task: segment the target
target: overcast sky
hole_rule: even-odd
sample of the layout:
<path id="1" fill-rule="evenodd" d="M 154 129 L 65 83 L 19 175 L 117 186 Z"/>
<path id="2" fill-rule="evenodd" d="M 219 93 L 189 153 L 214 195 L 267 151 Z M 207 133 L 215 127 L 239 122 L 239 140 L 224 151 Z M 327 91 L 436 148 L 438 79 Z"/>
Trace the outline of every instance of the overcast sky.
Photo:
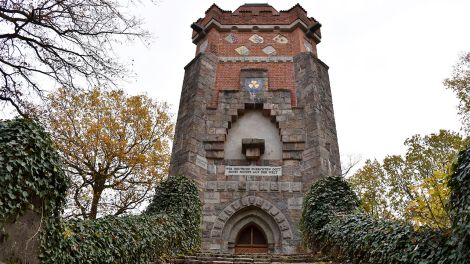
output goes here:
<path id="1" fill-rule="evenodd" d="M 322 42 L 317 46 L 319 58 L 330 67 L 329 73 L 341 155 L 360 155 L 362 159 L 375 158 L 381 159 L 388 154 L 399 154 L 404 152 L 403 140 L 414 134 L 428 134 L 443 129 L 458 130 L 460 126 L 456 112 L 457 101 L 451 91 L 446 90 L 442 84 L 443 79 L 449 76 L 459 54 L 470 49 L 469 18 L 470 0 L 345 0 L 341 1 L 325 0 L 299 1 L 307 12 L 322 24 Z M 130 94 L 146 93 L 153 98 L 169 102 L 176 118 L 184 72 L 183 67 L 195 56 L 195 46 L 191 41 L 191 23 L 204 16 L 205 11 L 215 2 L 202 0 L 154 0 L 155 4 L 139 4 L 133 7 L 133 13 L 145 19 L 145 27 L 155 36 L 149 47 L 139 43 L 129 43 L 117 49 L 122 61 L 132 67 L 136 77 L 121 85 Z M 216 1 L 223 10 L 233 10 L 248 1 Z M 268 1 L 276 10 L 285 10 L 295 5 L 297 1 Z"/>
<path id="2" fill-rule="evenodd" d="M 470 0 L 367 0 L 351 1 L 311 0 L 299 2 L 307 12 L 322 24 L 322 41 L 318 47 L 319 58 L 328 65 L 341 155 L 360 155 L 362 159 L 375 158 L 381 159 L 388 154 L 399 154 L 404 152 L 403 140 L 414 134 L 428 134 L 443 129 L 458 130 L 460 126 L 456 112 L 457 101 L 451 91 L 446 90 L 442 84 L 443 79 L 449 76 L 459 54 L 470 49 L 469 18 Z M 163 0 L 152 6 L 138 6 L 136 12 L 146 20 L 146 27 L 156 36 L 148 49 L 140 44 L 130 45 L 121 51 L 124 59 L 134 59 L 135 80 L 127 83 L 124 88 L 131 93 L 145 92 L 156 99 L 169 101 L 176 116 L 184 72 L 183 67 L 194 57 L 195 46 L 191 41 L 191 23 L 201 17 L 214 1 Z M 218 1 L 217 5 L 225 10 L 234 10 L 247 1 Z M 283 1 L 269 1 L 276 10 L 287 10 L 298 1 Z"/>

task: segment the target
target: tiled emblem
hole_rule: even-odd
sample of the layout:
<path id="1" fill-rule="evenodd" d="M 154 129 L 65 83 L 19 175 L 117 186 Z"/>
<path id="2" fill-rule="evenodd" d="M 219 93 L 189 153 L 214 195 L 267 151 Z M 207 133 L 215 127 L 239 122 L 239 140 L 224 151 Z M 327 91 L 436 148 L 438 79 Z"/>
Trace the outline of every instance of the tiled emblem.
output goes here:
<path id="1" fill-rule="evenodd" d="M 253 35 L 248 39 L 252 42 L 256 44 L 259 44 L 264 42 L 264 41 L 263 37 L 260 36 L 256 34 Z"/>
<path id="2" fill-rule="evenodd" d="M 251 94 L 256 94 L 261 92 L 265 90 L 265 88 L 266 82 L 264 78 L 246 78 L 244 82 L 244 89 L 250 93 Z"/>
<path id="3" fill-rule="evenodd" d="M 270 46 L 267 46 L 261 50 L 266 54 L 271 56 L 276 55 L 276 51 L 274 47 Z"/>
<path id="4" fill-rule="evenodd" d="M 248 48 L 244 46 L 241 46 L 235 49 L 235 51 L 239 54 L 243 56 L 246 56 L 250 54 L 250 52 Z"/>
<path id="5" fill-rule="evenodd" d="M 305 49 L 309 52 L 312 52 L 313 51 L 313 47 L 312 46 L 309 42 L 305 41 L 304 40 L 304 45 Z"/>
<path id="6" fill-rule="evenodd" d="M 288 43 L 288 39 L 284 36 L 280 34 L 277 35 L 277 36 L 273 38 L 274 41 L 280 44 L 286 44 Z"/>
<path id="7" fill-rule="evenodd" d="M 207 48 L 208 44 L 208 40 L 207 39 L 200 45 L 199 50 L 199 52 L 205 52 Z"/>
<path id="8" fill-rule="evenodd" d="M 225 39 L 227 42 L 231 44 L 238 43 L 238 38 L 234 35 L 232 34 L 230 34 L 226 36 Z"/>

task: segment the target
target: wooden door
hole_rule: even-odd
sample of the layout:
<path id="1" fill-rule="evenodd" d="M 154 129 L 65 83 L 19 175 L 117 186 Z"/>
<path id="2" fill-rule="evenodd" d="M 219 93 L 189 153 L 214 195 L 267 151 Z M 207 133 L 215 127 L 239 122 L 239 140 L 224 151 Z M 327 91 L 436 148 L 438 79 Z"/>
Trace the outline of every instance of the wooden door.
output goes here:
<path id="1" fill-rule="evenodd" d="M 252 253 L 268 253 L 268 247 L 266 238 L 263 232 L 255 225 L 249 225 L 242 229 L 238 235 L 235 247 L 235 254 Z"/>

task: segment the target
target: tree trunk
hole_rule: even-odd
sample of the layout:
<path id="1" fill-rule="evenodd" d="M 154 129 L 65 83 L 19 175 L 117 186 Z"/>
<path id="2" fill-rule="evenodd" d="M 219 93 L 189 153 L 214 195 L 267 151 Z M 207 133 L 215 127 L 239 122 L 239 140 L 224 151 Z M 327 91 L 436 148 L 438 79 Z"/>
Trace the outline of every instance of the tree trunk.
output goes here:
<path id="1" fill-rule="evenodd" d="M 101 197 L 102 191 L 104 190 L 104 186 L 106 179 L 107 178 L 103 175 L 97 175 L 95 178 L 95 183 L 93 187 L 93 196 L 89 217 L 87 218 L 92 219 L 96 219 L 99 201 Z"/>

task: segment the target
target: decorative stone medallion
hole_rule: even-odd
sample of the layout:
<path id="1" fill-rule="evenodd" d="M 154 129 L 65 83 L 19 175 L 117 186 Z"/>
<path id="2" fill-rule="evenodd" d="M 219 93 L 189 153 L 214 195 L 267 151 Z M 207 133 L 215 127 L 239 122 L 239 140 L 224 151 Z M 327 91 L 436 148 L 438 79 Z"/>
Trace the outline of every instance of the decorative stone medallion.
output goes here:
<path id="1" fill-rule="evenodd" d="M 259 44 L 264 42 L 264 41 L 263 37 L 260 36 L 256 34 L 253 35 L 248 39 L 252 42 L 256 44 Z"/>
<path id="2" fill-rule="evenodd" d="M 266 87 L 266 80 L 263 78 L 246 78 L 244 82 L 244 89 L 250 93 L 251 94 L 256 94 L 264 91 Z"/>
<path id="3" fill-rule="evenodd" d="M 305 49 L 309 52 L 312 52 L 313 51 L 313 47 L 312 46 L 309 42 L 305 41 L 304 40 L 304 45 Z"/>
<path id="4" fill-rule="evenodd" d="M 226 36 L 225 39 L 227 42 L 231 44 L 238 43 L 238 38 L 234 35 L 232 34 L 230 34 Z"/>
<path id="5" fill-rule="evenodd" d="M 263 52 L 268 55 L 272 56 L 277 54 L 277 53 L 274 47 L 270 46 L 266 46 L 266 47 L 262 49 Z"/>
<path id="6" fill-rule="evenodd" d="M 273 38 L 274 41 L 280 44 L 286 44 L 288 43 L 288 39 L 284 36 L 280 34 L 277 35 L 277 36 Z"/>
<path id="7" fill-rule="evenodd" d="M 205 52 L 207 48 L 208 44 L 208 40 L 207 39 L 200 45 L 199 50 L 199 52 Z"/>
<path id="8" fill-rule="evenodd" d="M 248 48 L 244 46 L 241 46 L 235 49 L 235 51 L 239 54 L 243 56 L 246 56 L 250 54 L 250 52 Z"/>

